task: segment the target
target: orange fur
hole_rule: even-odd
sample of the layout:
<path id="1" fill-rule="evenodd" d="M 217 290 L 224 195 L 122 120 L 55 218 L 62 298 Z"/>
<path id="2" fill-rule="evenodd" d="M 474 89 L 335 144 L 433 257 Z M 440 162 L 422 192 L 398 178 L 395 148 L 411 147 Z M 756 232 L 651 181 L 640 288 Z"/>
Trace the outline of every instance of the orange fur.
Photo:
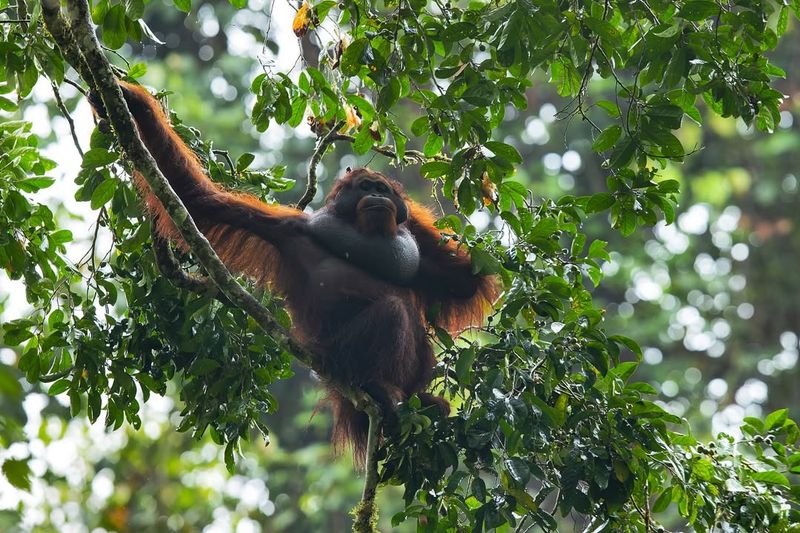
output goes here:
<path id="1" fill-rule="evenodd" d="M 389 411 L 397 402 L 416 392 L 425 403 L 439 406 L 444 414 L 450 409 L 446 400 L 425 392 L 431 382 L 436 361 L 427 332 L 426 310 L 434 306 L 440 310 L 433 321 L 453 333 L 480 322 L 499 292 L 495 278 L 473 273 L 469 254 L 453 240 L 443 240 L 430 210 L 410 200 L 399 183 L 369 169 L 359 169 L 348 173 L 334 185 L 323 208 L 358 229 L 358 218 L 378 235 L 394 235 L 408 210 L 405 226 L 414 235 L 420 252 L 419 271 L 407 284 L 389 282 L 381 278 L 382 272 L 369 272 L 333 254 L 311 234 L 309 216 L 295 208 L 266 204 L 253 196 L 225 190 L 207 178 L 200 161 L 173 130 L 158 102 L 144 88 L 126 83 L 120 84 L 143 141 L 196 223 L 229 269 L 246 275 L 286 297 L 298 340 L 319 359 L 315 366 L 327 380 L 361 386 Z M 394 218 L 366 213 L 337 195 L 346 187 L 355 190 L 359 176 L 366 174 L 372 181 L 382 180 L 398 194 L 391 196 L 396 210 Z M 362 457 L 366 441 L 365 417 L 332 387 L 328 387 L 334 410 L 334 443 L 352 442 L 357 457 Z M 174 224 L 141 175 L 134 173 L 134 179 L 158 233 L 186 248 Z"/>

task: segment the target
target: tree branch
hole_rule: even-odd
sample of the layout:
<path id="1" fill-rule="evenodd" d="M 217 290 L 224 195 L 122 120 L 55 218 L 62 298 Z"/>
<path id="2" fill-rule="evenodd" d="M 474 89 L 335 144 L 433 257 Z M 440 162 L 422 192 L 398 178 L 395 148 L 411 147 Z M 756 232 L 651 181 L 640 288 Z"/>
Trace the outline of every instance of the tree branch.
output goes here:
<path id="1" fill-rule="evenodd" d="M 67 59 L 73 64 L 87 83 L 98 90 L 121 147 L 136 169 L 140 172 L 175 224 L 183 238 L 221 292 L 235 305 L 244 310 L 254 318 L 261 328 L 289 347 L 302 362 L 313 367 L 313 359 L 310 354 L 296 343 L 289 333 L 257 300 L 238 284 L 214 251 L 207 240 L 198 229 L 180 200 L 158 168 L 157 164 L 140 139 L 114 74 L 98 43 L 90 22 L 88 5 L 85 0 L 71 0 L 67 3 L 70 22 L 69 29 L 60 13 L 60 0 L 42 0 L 43 13 L 48 28 Z"/>
<path id="2" fill-rule="evenodd" d="M 263 306 L 235 280 L 196 225 L 181 201 L 159 169 L 156 162 L 142 142 L 114 74 L 100 47 L 90 23 L 87 0 L 67 0 L 70 23 L 69 29 L 60 12 L 60 0 L 41 0 L 47 26 L 68 61 L 79 71 L 89 85 L 98 91 L 117 138 L 126 156 L 141 175 L 174 223 L 184 241 L 208 274 L 208 278 L 195 279 L 181 272 L 168 248 L 165 250 L 154 240 L 160 268 L 167 267 L 170 273 L 180 278 L 188 288 L 208 294 L 209 279 L 229 302 L 247 312 L 263 330 L 288 347 L 297 359 L 325 377 L 319 370 L 312 355 L 297 343 L 286 329 L 278 323 L 268 310 Z M 362 516 L 375 516 L 374 498 L 378 479 L 376 452 L 381 428 L 380 409 L 376 401 L 362 390 L 333 382 L 341 393 L 352 401 L 356 408 L 367 412 L 370 422 L 367 471 L 363 498 L 359 508 L 363 508 Z M 311 168 L 315 168 L 322 156 L 325 146 L 318 146 Z M 329 132 L 319 144 L 331 144 L 326 139 L 335 135 Z M 316 176 L 312 185 L 316 188 Z"/>
<path id="3" fill-rule="evenodd" d="M 82 158 L 84 153 L 80 145 L 76 132 L 74 122 L 61 97 L 58 85 L 54 80 L 51 80 L 51 86 L 53 91 L 57 106 L 63 116 L 67 121 L 69 126 L 74 145 Z"/>
<path id="4" fill-rule="evenodd" d="M 353 531 L 359 533 L 372 533 L 378 531 L 376 526 L 378 515 L 375 500 L 379 480 L 378 473 L 378 460 L 377 456 L 382 426 L 382 413 L 377 405 L 373 404 L 363 408 L 369 419 L 368 436 L 365 466 L 365 478 L 363 491 L 361 499 L 352 512 L 354 518 Z"/>
<path id="5" fill-rule="evenodd" d="M 297 343 L 290 334 L 253 296 L 237 283 L 193 221 L 182 202 L 161 172 L 152 156 L 144 146 L 111 67 L 101 49 L 91 26 L 87 0 L 67 0 L 70 28 L 60 12 L 60 0 L 41 0 L 46 25 L 67 60 L 81 75 L 86 83 L 98 91 L 119 143 L 128 159 L 142 176 L 173 222 L 187 245 L 223 296 L 250 315 L 261 328 L 290 350 L 298 360 L 327 378 L 318 368 L 312 355 Z M 374 494 L 377 483 L 377 460 L 374 452 L 380 432 L 380 409 L 374 399 L 360 389 L 329 381 L 359 409 L 367 412 L 370 419 L 370 440 L 372 447 L 365 486 L 369 508 L 374 510 Z M 194 289 L 207 290 L 210 286 L 203 278 L 194 279 L 184 274 L 183 280 Z M 156 253 L 160 254 L 159 265 L 175 266 L 177 261 L 157 248 Z M 321 149 L 315 162 L 321 158 Z"/>
<path id="6" fill-rule="evenodd" d="M 296 205 L 298 209 L 303 210 L 313 199 L 317 191 L 317 168 L 326 150 L 334 141 L 338 130 L 344 125 L 343 121 L 335 124 L 328 132 L 323 135 L 319 136 L 315 149 L 309 162 L 307 176 L 307 182 L 306 191 Z"/>
<path id="7" fill-rule="evenodd" d="M 67 61 L 89 85 L 93 84 L 93 75 L 85 59 L 79 49 L 70 28 L 61 13 L 60 6 L 60 0 L 41 0 L 43 17 L 46 27 L 51 34 L 60 49 L 62 54 Z"/>
<path id="8" fill-rule="evenodd" d="M 444 155 L 439 155 L 427 156 L 422 152 L 415 150 L 406 150 L 404 155 L 403 162 L 408 164 L 423 163 L 430 161 L 435 161 L 450 162 L 452 159 Z M 379 154 L 383 155 L 392 159 L 397 160 L 397 153 L 390 147 L 386 145 L 374 146 L 370 149 Z M 352 136 L 343 134 L 337 134 L 333 140 L 354 143 L 356 139 Z"/>
<path id="9" fill-rule="evenodd" d="M 156 224 L 151 225 L 151 235 L 156 262 L 159 272 L 177 287 L 208 296 L 217 298 L 226 305 L 231 305 L 231 302 L 221 295 L 218 287 L 211 279 L 206 276 L 188 273 L 183 270 L 174 255 L 168 243 L 156 230 Z"/>

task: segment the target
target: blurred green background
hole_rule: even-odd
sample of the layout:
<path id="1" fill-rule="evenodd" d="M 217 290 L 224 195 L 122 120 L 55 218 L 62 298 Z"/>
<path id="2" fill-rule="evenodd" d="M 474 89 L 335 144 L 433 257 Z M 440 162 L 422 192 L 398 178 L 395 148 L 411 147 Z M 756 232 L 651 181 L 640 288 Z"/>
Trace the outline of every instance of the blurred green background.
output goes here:
<path id="1" fill-rule="evenodd" d="M 798 357 L 800 244 L 797 173 L 800 166 L 800 35 L 795 23 L 783 40 L 773 60 L 789 74 L 776 88 L 789 95 L 776 133 L 766 137 L 736 121 L 709 116 L 702 132 L 687 119 L 678 135 L 685 147 L 698 149 L 683 166 L 670 165 L 664 172 L 683 183 L 677 224 L 639 231 L 625 240 L 603 220 L 595 219 L 587 232 L 609 242 L 613 260 L 604 266 L 607 277 L 595 296 L 606 307 L 607 329 L 636 339 L 645 349 L 645 363 L 637 376 L 654 384 L 668 410 L 686 418 L 699 437 L 724 431 L 735 434 L 743 418 L 789 406 L 793 418 L 800 416 Z M 29 494 L 12 489 L 0 475 L 0 531 L 22 530 L 45 531 L 346 531 L 351 523 L 347 512 L 360 497 L 361 481 L 347 457 L 335 458 L 327 443 L 330 419 L 319 388 L 305 368 L 273 389 L 282 407 L 266 421 L 273 430 L 271 444 L 248 443 L 232 477 L 224 469 L 221 446 L 174 431 L 178 424 L 177 382 L 166 398 L 152 397 L 142 409 L 143 427 L 106 433 L 101 422 L 91 426 L 83 416 L 70 421 L 67 406 L 38 390 L 25 390 L 19 386 L 15 352 L 0 346 L 0 457 L 30 457 L 34 476 Z M 313 136 L 305 125 L 292 132 L 273 126 L 260 136 L 247 119 L 249 83 L 263 64 L 283 71 L 309 57 L 311 62 L 317 50 L 309 42 L 299 43 L 290 33 L 292 13 L 287 6 L 251 0 L 247 9 L 236 13 L 227 3 L 195 2 L 188 17 L 159 1 L 147 8 L 147 23 L 165 44 L 122 48 L 122 57 L 148 65 L 144 84 L 173 92 L 169 102 L 183 121 L 235 158 L 245 151 L 257 153 L 256 166 L 286 165 L 288 177 L 301 177 L 300 184 L 280 198 L 287 203 L 300 197 L 307 158 L 313 147 Z M 587 195 L 604 189 L 604 173 L 590 147 L 589 129 L 578 120 L 559 121 L 559 109 L 566 104 L 541 77 L 529 91 L 527 112 L 509 109 L 501 129 L 503 140 L 517 147 L 525 161 L 515 177 L 539 196 Z M 320 172 L 322 193 L 347 166 L 371 165 L 401 180 L 414 198 L 430 204 L 430 188 L 414 168 L 389 168 L 382 157 L 351 155 L 343 145 L 325 159 Z M 34 91 L 39 103 L 24 111 L 54 159 L 75 158 L 74 169 L 81 164 L 47 86 Z M 74 173 L 67 164 L 58 195 L 51 201 L 74 228 L 89 227 L 81 217 L 87 206 L 72 201 Z M 21 287 L 0 275 L 0 320 L 21 316 L 26 311 Z M 65 85 L 63 93 L 85 141 L 92 127 L 88 106 L 80 94 Z M 389 530 L 389 519 L 399 508 L 398 493 L 389 488 L 381 493 L 381 530 Z M 478 228 L 496 224 L 482 211 L 471 220 Z"/>

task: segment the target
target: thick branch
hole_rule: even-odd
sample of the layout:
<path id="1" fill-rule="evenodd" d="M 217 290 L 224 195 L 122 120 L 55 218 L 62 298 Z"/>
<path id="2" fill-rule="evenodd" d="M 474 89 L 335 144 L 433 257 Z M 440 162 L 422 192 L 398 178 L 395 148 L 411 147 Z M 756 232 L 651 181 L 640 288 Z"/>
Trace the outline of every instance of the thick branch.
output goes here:
<path id="1" fill-rule="evenodd" d="M 236 281 L 219 258 L 205 237 L 199 230 L 183 204 L 159 169 L 156 162 L 142 142 L 111 67 L 102 51 L 91 26 L 87 0 L 67 0 L 71 28 L 67 27 L 59 8 L 59 0 L 41 0 L 47 26 L 66 58 L 78 71 L 87 83 L 99 92 L 109 119 L 124 153 L 144 179 L 175 225 L 183 239 L 216 286 L 231 303 L 247 312 L 259 326 L 289 348 L 298 360 L 314 369 L 314 359 L 290 335 L 259 302 Z M 354 403 L 357 409 L 367 412 L 370 420 L 367 468 L 363 502 L 371 517 L 374 513 L 374 497 L 378 479 L 376 450 L 378 445 L 381 424 L 380 409 L 375 401 L 362 390 L 338 384 L 337 389 Z M 198 287 L 207 288 L 207 283 L 201 281 Z M 324 151 L 319 151 L 315 167 Z M 169 257 L 164 260 L 170 264 Z M 330 133 L 326 137 L 335 135 Z"/>
<path id="2" fill-rule="evenodd" d="M 60 10 L 60 0 L 41 0 L 43 17 L 45 25 L 59 47 L 63 56 L 67 61 L 79 74 L 87 83 L 91 84 L 93 80 L 93 76 L 89 66 L 78 48 L 75 39 Z"/>
<path id="3" fill-rule="evenodd" d="M 158 168 L 155 161 L 141 141 L 114 74 L 98 43 L 90 23 L 88 6 L 84 0 L 69 0 L 68 5 L 71 28 L 78 55 L 66 58 L 78 62 L 77 68 L 86 82 L 97 88 L 121 146 L 128 158 L 142 175 L 175 224 L 183 238 L 216 285 L 230 301 L 250 314 L 263 329 L 290 347 L 299 359 L 309 366 L 313 363 L 311 356 L 294 341 L 289 334 L 256 299 L 237 283 L 193 221 L 180 200 Z M 48 27 L 62 50 L 71 50 L 69 30 L 65 31 L 63 20 L 58 9 L 58 0 L 43 0 L 43 11 L 49 12 L 45 19 Z M 50 27 L 52 21 L 56 26 Z"/>

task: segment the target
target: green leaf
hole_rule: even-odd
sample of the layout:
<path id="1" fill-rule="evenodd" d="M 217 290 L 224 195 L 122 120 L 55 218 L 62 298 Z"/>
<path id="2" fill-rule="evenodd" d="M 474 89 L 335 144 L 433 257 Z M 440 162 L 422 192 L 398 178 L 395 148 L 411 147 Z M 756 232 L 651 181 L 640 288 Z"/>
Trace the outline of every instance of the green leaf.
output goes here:
<path id="1" fill-rule="evenodd" d="M 679 106 L 671 104 L 659 104 L 647 108 L 646 115 L 666 129 L 672 130 L 680 128 L 682 117 L 684 113 L 682 109 Z"/>
<path id="2" fill-rule="evenodd" d="M 585 209 L 588 215 L 590 214 L 606 210 L 614 204 L 617 201 L 612 193 L 604 192 L 595 194 L 590 197 Z"/>
<path id="3" fill-rule="evenodd" d="M 127 38 L 125 7 L 121 4 L 116 4 L 110 8 L 103 21 L 102 27 L 103 31 L 102 35 L 104 43 L 111 49 L 119 49 L 125 42 Z"/>
<path id="4" fill-rule="evenodd" d="M 471 85 L 462 95 L 463 100 L 477 107 L 486 107 L 491 105 L 497 94 L 497 90 L 494 83 L 488 80 L 481 80 L 481 82 Z"/>
<path id="5" fill-rule="evenodd" d="M 619 107 L 616 103 L 606 100 L 601 100 L 597 101 L 595 105 L 606 111 L 611 118 L 618 118 L 622 115 Z"/>
<path id="6" fill-rule="evenodd" d="M 706 481 L 710 481 L 714 476 L 715 469 L 713 464 L 707 459 L 701 458 L 694 463 L 692 467 L 692 474 L 701 480 Z"/>
<path id="7" fill-rule="evenodd" d="M 55 181 L 54 179 L 45 177 L 35 177 L 31 178 L 27 178 L 16 183 L 23 191 L 32 193 L 47 188 L 52 185 Z"/>
<path id="8" fill-rule="evenodd" d="M 372 147 L 374 143 L 371 133 L 370 128 L 364 125 L 356 136 L 353 143 L 353 151 L 357 154 L 363 154 L 369 151 Z"/>
<path id="9" fill-rule="evenodd" d="M 173 0 L 176 7 L 180 10 L 186 13 L 188 13 L 191 9 L 191 0 Z"/>
<path id="10" fill-rule="evenodd" d="M 16 111 L 18 106 L 17 103 L 5 97 L 0 96 L 0 110 L 10 112 Z"/>
<path id="11" fill-rule="evenodd" d="M 108 12 L 109 6 L 109 0 L 98 0 L 92 4 L 91 15 L 92 20 L 95 24 L 99 26 L 103 23 L 104 19 Z"/>
<path id="12" fill-rule="evenodd" d="M 58 230 L 52 233 L 48 236 L 48 240 L 53 244 L 57 245 L 73 241 L 73 235 L 70 230 L 62 229 L 63 230 Z"/>
<path id="13" fill-rule="evenodd" d="M 789 487 L 790 485 L 788 478 L 779 472 L 772 470 L 768 470 L 770 471 L 758 472 L 753 473 L 752 478 L 753 480 L 773 485 L 779 485 Z"/>
<path id="14" fill-rule="evenodd" d="M 144 0 L 126 0 L 125 5 L 125 9 L 126 15 L 129 19 L 134 21 L 139 19 L 143 16 L 144 12 Z"/>
<path id="15" fill-rule="evenodd" d="M 637 149 L 637 143 L 633 138 L 625 137 L 623 141 L 617 145 L 617 148 L 612 153 L 609 160 L 609 166 L 614 169 L 621 169 L 627 166 L 633 159 Z"/>
<path id="16" fill-rule="evenodd" d="M 399 99 L 401 86 L 399 81 L 397 78 L 393 78 L 380 90 L 376 108 L 381 111 L 386 111 L 392 107 Z"/>
<path id="17" fill-rule="evenodd" d="M 526 486 L 531 476 L 530 469 L 525 461 L 520 458 L 515 457 L 505 460 L 504 464 L 508 472 L 517 483 L 522 486 Z"/>
<path id="18" fill-rule="evenodd" d="M 676 16 L 692 21 L 701 21 L 712 16 L 715 16 L 721 13 L 721 7 L 715 2 L 708 0 L 692 0 L 685 3 L 678 12 Z"/>
<path id="19" fill-rule="evenodd" d="M 656 513 L 662 512 L 667 509 L 671 502 L 672 489 L 667 489 L 662 492 L 656 500 L 652 507 L 652 511 Z"/>
<path id="20" fill-rule="evenodd" d="M 502 142 L 490 141 L 483 145 L 498 157 L 513 164 L 522 164 L 522 157 L 519 152 L 514 146 Z"/>
<path id="21" fill-rule="evenodd" d="M 581 86 L 581 77 L 571 60 L 566 56 L 561 56 L 551 64 L 551 83 L 556 84 L 558 94 L 564 97 L 573 96 L 577 94 Z"/>
<path id="22" fill-rule="evenodd" d="M 435 155 L 440 153 L 443 147 L 444 143 L 442 137 L 432 134 L 427 139 L 423 149 L 423 152 L 426 157 L 431 157 Z"/>
<path id="23" fill-rule="evenodd" d="M 93 148 L 85 153 L 82 162 L 82 168 L 91 169 L 102 167 L 114 162 L 118 159 L 118 154 L 114 152 L 111 152 L 103 148 Z"/>
<path id="24" fill-rule="evenodd" d="M 92 209 L 98 209 L 106 203 L 111 200 L 116 190 L 118 182 L 115 178 L 104 180 L 93 192 L 91 198 L 90 205 Z"/>
<path id="25" fill-rule="evenodd" d="M 598 153 L 606 150 L 612 147 L 620 137 L 622 133 L 622 126 L 615 124 L 608 127 L 599 134 L 592 144 L 592 149 Z"/>
<path id="26" fill-rule="evenodd" d="M 31 473 L 27 460 L 7 459 L 2 466 L 2 471 L 5 476 L 11 485 L 21 490 L 30 491 L 31 487 L 30 477 Z"/>
<path id="27" fill-rule="evenodd" d="M 65 379 L 60 379 L 52 384 L 48 390 L 47 388 L 47 393 L 51 396 L 55 396 L 64 392 L 69 389 L 72 384 L 71 380 Z"/>
<path id="28" fill-rule="evenodd" d="M 229 473 L 233 474 L 235 470 L 235 465 L 234 452 L 236 444 L 236 440 L 233 440 L 226 445 L 224 453 L 224 459 L 225 465 Z"/>
<path id="29" fill-rule="evenodd" d="M 779 409 L 772 412 L 766 417 L 765 422 L 765 427 L 767 431 L 768 431 L 776 427 L 781 427 L 788 418 L 788 411 L 787 407 L 782 409 Z"/>
<path id="30" fill-rule="evenodd" d="M 460 351 L 458 359 L 455 366 L 456 376 L 459 382 L 463 384 L 467 384 L 471 383 L 470 374 L 471 368 L 476 356 L 476 351 L 473 346 Z"/>
<path id="31" fill-rule="evenodd" d="M 442 161 L 431 161 L 422 165 L 420 169 L 422 176 L 428 179 L 432 179 L 446 175 L 449 171 L 451 167 L 451 163 Z"/>
<path id="32" fill-rule="evenodd" d="M 144 63 L 137 63 L 132 65 L 128 71 L 127 75 L 131 78 L 139 78 L 145 75 L 147 71 L 147 65 Z"/>
<path id="33" fill-rule="evenodd" d="M 255 158 L 254 154 L 247 152 L 241 155 L 238 159 L 236 163 L 236 168 L 237 172 L 241 172 L 248 168 Z"/>
<path id="34" fill-rule="evenodd" d="M 362 65 L 367 62 L 367 49 L 370 41 L 366 38 L 362 37 L 354 41 L 345 49 L 340 62 L 340 68 L 343 74 L 347 76 L 356 76 Z"/>

